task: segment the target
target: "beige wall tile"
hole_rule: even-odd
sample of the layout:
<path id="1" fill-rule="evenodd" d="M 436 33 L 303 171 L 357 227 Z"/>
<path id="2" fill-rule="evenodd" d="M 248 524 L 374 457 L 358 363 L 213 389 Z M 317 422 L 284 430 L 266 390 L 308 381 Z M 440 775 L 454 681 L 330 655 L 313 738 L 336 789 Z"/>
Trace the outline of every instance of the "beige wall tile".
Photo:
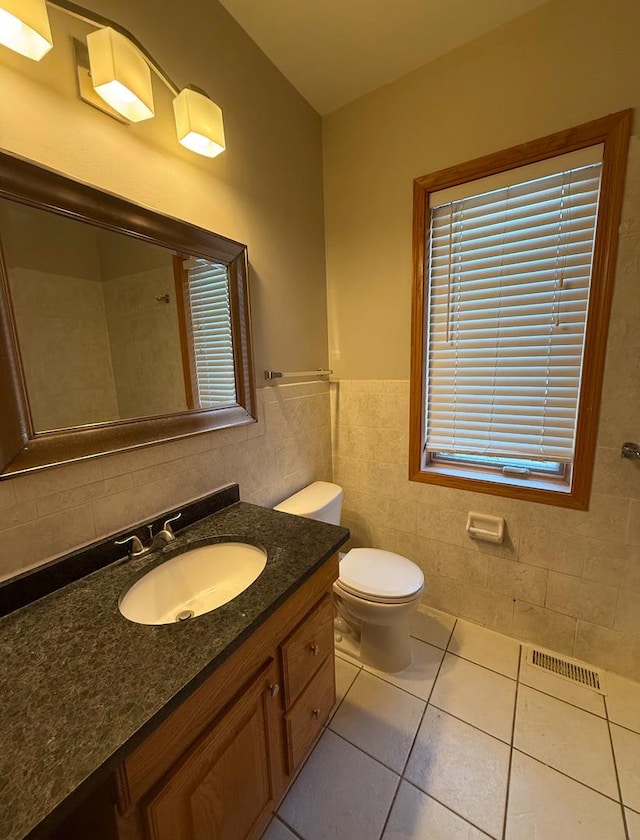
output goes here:
<path id="1" fill-rule="evenodd" d="M 466 519 L 466 512 L 435 505 L 417 505 L 417 533 L 422 536 L 442 542 L 460 546 L 466 545 L 467 535 L 465 531 Z"/>
<path id="2" fill-rule="evenodd" d="M 618 591 L 616 587 L 587 580 L 580 578 L 551 571 L 549 575 L 547 590 L 546 606 L 551 609 L 589 622 L 611 627 L 613 623 Z"/>
<path id="3" fill-rule="evenodd" d="M 40 517 L 37 521 L 19 525 L 2 532 L 2 551 L 0 555 L 0 579 L 5 579 L 95 540 L 96 534 L 91 505 L 84 505 L 49 516 Z"/>
<path id="4" fill-rule="evenodd" d="M 153 445 L 155 446 L 144 447 L 119 453 L 100 459 L 100 463 L 102 468 L 102 475 L 106 478 L 108 478 L 129 473 L 145 468 L 164 461 L 164 449 L 162 445 Z"/>
<path id="5" fill-rule="evenodd" d="M 80 487 L 100 480 L 103 476 L 101 465 L 101 459 L 91 459 L 66 466 L 45 470 L 13 479 L 16 498 L 18 502 L 26 501 L 68 490 L 75 487 Z"/>
<path id="6" fill-rule="evenodd" d="M 610 543 L 594 540 L 588 540 L 587 544 L 584 571 L 583 575 L 586 579 L 630 589 L 634 591 L 640 591 L 640 546 L 630 546 Z"/>
<path id="7" fill-rule="evenodd" d="M 545 568 L 576 575 L 581 575 L 584 567 L 587 543 L 584 539 L 525 524 L 521 529 L 519 559 L 523 562 Z"/>
<path id="8" fill-rule="evenodd" d="M 512 629 L 513 635 L 524 640 L 542 645 L 553 650 L 567 654 L 573 654 L 575 632 L 576 632 L 576 619 L 517 599 L 514 604 L 513 625 Z"/>
<path id="9" fill-rule="evenodd" d="M 428 587 L 430 576 L 438 574 L 439 564 L 439 556 L 438 551 L 440 544 L 432 540 L 413 534 L 409 534 L 401 532 L 397 532 L 396 537 L 396 551 L 419 565 L 425 576 L 425 583 Z"/>
<path id="10" fill-rule="evenodd" d="M 78 506 L 104 496 L 121 491 L 133 486 L 133 479 L 132 474 L 124 474 L 107 479 L 38 498 L 37 503 L 38 516 L 45 516 L 64 509 Z"/>
<path id="11" fill-rule="evenodd" d="M 23 523 L 37 519 L 38 515 L 38 506 L 36 501 L 30 501 L 4 508 L 0 516 L 0 532 Z"/>
<path id="12" fill-rule="evenodd" d="M 15 480 L 6 480 L 4 481 L 0 481 L 0 511 L 13 507 L 16 503 L 15 484 Z"/>
<path id="13" fill-rule="evenodd" d="M 578 658 L 640 682 L 640 639 L 635 636 L 630 636 L 618 631 L 585 622 L 579 620 L 577 629 L 574 655 Z"/>
<path id="14" fill-rule="evenodd" d="M 640 461 L 620 458 L 620 445 L 614 448 L 597 448 L 593 479 L 593 487 L 595 492 L 620 497 L 640 499 Z M 624 438 L 619 437 L 620 444 Z"/>
<path id="15" fill-rule="evenodd" d="M 627 545 L 640 546 L 640 501 L 632 500 L 629 504 L 628 520 L 627 523 L 625 537 L 625 542 Z"/>
<path id="16" fill-rule="evenodd" d="M 445 577 L 433 576 L 426 584 L 422 602 L 428 605 L 457 616 L 463 617 L 490 628 L 508 634 L 512 632 L 513 604 L 512 599 Z"/>
<path id="17" fill-rule="evenodd" d="M 444 577 L 450 577 L 471 585 L 486 587 L 488 575 L 489 559 L 478 552 L 439 542 L 436 569 L 436 573 Z"/>
<path id="18" fill-rule="evenodd" d="M 527 564 L 503 558 L 493 556 L 488 558 L 488 573 L 487 588 L 492 591 L 515 598 L 531 604 L 544 605 L 546 592 L 547 578 L 547 570 Z"/>
<path id="19" fill-rule="evenodd" d="M 640 638 L 640 592 L 633 592 L 624 590 L 620 590 L 615 617 L 614 629 L 629 635 Z"/>

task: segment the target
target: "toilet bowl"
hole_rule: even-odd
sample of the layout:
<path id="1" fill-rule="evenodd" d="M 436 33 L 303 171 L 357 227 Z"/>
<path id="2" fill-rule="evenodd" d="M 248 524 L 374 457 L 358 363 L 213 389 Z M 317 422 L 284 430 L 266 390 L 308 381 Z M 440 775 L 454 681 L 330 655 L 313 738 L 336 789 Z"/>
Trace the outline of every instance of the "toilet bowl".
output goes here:
<path id="1" fill-rule="evenodd" d="M 337 615 L 335 623 L 336 647 L 374 668 L 387 672 L 395 672 L 405 669 L 411 662 L 411 650 L 409 632 L 409 620 L 420 604 L 424 586 L 424 577 L 420 568 L 407 558 L 392 552 L 371 548 L 354 548 L 341 557 L 339 576 L 333 587 Z M 275 510 L 307 517 L 332 524 L 339 524 L 343 493 L 338 485 L 327 482 L 314 482 L 276 506 Z"/>

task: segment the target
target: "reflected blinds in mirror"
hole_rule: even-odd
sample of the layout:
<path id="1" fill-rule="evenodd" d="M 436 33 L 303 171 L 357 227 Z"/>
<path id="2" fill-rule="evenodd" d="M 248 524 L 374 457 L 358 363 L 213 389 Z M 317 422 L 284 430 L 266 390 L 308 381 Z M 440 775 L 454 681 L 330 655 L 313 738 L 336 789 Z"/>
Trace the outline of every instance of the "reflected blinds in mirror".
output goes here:
<path id="1" fill-rule="evenodd" d="M 208 408 L 224 403 L 236 402 L 236 392 L 227 267 L 199 258 L 191 258 L 182 261 L 184 282 L 185 308 L 189 315 L 188 319 L 192 386 L 192 395 L 195 407 Z"/>

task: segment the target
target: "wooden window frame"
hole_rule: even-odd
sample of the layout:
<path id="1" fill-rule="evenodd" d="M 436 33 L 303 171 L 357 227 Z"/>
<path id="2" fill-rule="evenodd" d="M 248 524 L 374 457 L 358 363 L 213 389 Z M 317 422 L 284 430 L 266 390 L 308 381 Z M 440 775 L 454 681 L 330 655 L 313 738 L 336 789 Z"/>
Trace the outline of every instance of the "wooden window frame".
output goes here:
<path id="1" fill-rule="evenodd" d="M 582 510 L 589 507 L 599 416 L 606 346 L 618 246 L 618 236 L 632 116 L 632 110 L 625 110 L 555 134 L 414 179 L 413 244 L 414 278 L 412 300 L 409 465 L 409 480 Z M 604 145 L 600 199 L 595 237 L 588 320 L 586 328 L 574 457 L 570 490 L 502 483 L 480 478 L 446 474 L 427 467 L 424 454 L 426 385 L 426 321 L 428 310 L 429 290 L 425 267 L 429 230 L 429 197 L 431 193 L 599 144 Z"/>

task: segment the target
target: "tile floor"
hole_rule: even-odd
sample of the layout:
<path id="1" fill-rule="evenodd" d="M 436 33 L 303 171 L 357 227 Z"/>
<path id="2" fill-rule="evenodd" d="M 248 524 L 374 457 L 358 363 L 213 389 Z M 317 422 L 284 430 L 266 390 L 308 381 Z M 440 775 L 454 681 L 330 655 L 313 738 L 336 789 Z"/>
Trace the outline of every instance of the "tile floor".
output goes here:
<path id="1" fill-rule="evenodd" d="M 607 673 L 606 697 L 529 666 L 517 641 L 424 607 L 416 616 L 412 627 L 413 663 L 406 671 L 393 675 L 377 672 L 340 654 L 336 657 L 337 703 L 324 732 L 262 839 L 266 840 L 518 840 L 640 840 L 640 685 Z"/>

